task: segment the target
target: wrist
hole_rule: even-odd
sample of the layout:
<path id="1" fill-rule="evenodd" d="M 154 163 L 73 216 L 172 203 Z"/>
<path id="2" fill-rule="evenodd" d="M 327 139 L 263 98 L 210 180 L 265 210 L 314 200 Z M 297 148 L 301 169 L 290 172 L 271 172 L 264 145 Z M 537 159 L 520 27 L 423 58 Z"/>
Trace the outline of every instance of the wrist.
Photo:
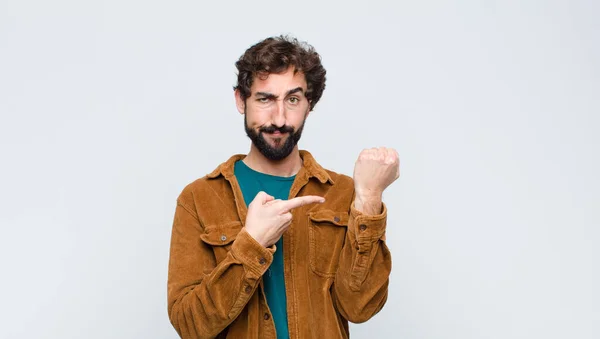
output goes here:
<path id="1" fill-rule="evenodd" d="M 380 200 L 382 199 L 382 196 L 383 192 L 378 190 L 363 188 L 361 188 L 355 187 L 355 198 L 363 201 Z"/>
<path id="2" fill-rule="evenodd" d="M 263 247 L 268 247 L 264 239 L 263 239 L 259 236 L 255 234 L 253 234 L 253 232 L 246 227 L 244 228 L 247 234 Z"/>
<path id="3" fill-rule="evenodd" d="M 363 194 L 360 195 L 356 194 L 354 202 L 354 208 L 360 212 L 365 214 L 374 215 L 380 214 L 382 207 L 382 195 L 380 194 L 363 195 Z"/>

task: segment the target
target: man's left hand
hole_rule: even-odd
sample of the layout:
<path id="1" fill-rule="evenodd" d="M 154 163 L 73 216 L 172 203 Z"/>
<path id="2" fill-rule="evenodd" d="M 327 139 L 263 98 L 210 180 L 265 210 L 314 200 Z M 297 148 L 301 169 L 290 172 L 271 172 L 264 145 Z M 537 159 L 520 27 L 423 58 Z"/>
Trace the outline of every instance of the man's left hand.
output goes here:
<path id="1" fill-rule="evenodd" d="M 356 195 L 355 207 L 361 211 L 363 205 L 380 205 L 383 191 L 397 179 L 399 178 L 399 156 L 396 150 L 392 148 L 381 147 L 377 148 L 366 149 L 361 152 L 355 165 L 353 177 Z"/>

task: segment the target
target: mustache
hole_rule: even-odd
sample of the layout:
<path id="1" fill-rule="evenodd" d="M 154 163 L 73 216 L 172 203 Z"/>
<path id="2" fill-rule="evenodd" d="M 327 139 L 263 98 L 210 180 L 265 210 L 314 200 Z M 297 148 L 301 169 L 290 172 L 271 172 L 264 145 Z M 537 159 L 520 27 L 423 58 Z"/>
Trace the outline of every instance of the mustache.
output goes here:
<path id="1" fill-rule="evenodd" d="M 271 125 L 272 126 L 262 127 L 259 130 L 260 132 L 269 133 L 269 134 L 278 131 L 283 134 L 284 133 L 288 133 L 292 134 L 294 131 L 294 129 L 290 126 L 285 125 L 280 127 L 278 127 Z"/>

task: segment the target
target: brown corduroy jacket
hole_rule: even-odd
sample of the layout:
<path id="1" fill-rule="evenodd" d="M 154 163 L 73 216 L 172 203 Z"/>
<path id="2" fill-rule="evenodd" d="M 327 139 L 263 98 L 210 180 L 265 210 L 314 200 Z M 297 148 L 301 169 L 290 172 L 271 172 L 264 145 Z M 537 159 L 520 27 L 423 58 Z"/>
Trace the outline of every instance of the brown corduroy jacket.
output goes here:
<path id="1" fill-rule="evenodd" d="M 293 218 L 292 224 L 283 236 L 284 275 L 287 301 L 288 326 L 290 338 L 345 338 L 349 336 L 348 321 L 356 323 L 364 322 L 380 311 L 387 299 L 389 276 L 391 269 L 391 255 L 385 243 L 385 234 L 387 210 L 384 203 L 380 215 L 365 215 L 353 208 L 354 186 L 352 178 L 322 168 L 307 151 L 300 151 L 303 164 L 292 185 L 289 197 L 316 195 L 325 197 L 325 203 L 308 205 L 292 210 Z M 275 329 L 263 290 L 262 277 L 273 260 L 275 245 L 265 249 L 244 230 L 247 209 L 239 185 L 234 175 L 234 163 L 245 156 L 240 154 L 233 156 L 208 175 L 189 184 L 178 197 L 172 232 L 168 279 L 168 312 L 171 323 L 182 338 L 276 338 Z"/>

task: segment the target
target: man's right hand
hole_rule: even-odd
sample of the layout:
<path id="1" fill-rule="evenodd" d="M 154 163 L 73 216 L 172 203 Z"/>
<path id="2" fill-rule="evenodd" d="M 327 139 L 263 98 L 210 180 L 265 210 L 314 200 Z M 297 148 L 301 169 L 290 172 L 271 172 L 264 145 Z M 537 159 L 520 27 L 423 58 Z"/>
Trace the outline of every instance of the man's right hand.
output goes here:
<path id="1" fill-rule="evenodd" d="M 312 203 L 323 203 L 325 199 L 319 196 L 306 196 L 298 197 L 288 200 L 275 199 L 267 193 L 260 191 L 249 205 L 245 223 L 246 231 L 258 242 L 264 247 L 268 247 L 277 242 L 290 225 L 292 220 L 292 215 L 290 211 L 295 208 Z"/>

